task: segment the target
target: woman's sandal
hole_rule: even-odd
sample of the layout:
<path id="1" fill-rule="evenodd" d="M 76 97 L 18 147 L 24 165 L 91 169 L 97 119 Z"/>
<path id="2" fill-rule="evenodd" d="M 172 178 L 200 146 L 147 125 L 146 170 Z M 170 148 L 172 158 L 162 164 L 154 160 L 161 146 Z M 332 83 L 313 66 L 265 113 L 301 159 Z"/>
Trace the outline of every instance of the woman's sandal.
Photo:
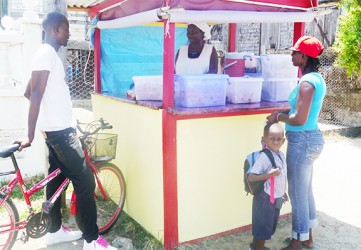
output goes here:
<path id="1" fill-rule="evenodd" d="M 302 243 L 302 248 L 305 249 L 314 250 L 318 249 L 316 247 L 316 245 L 315 245 L 311 248 L 308 247 L 303 245 Z M 291 243 L 291 239 L 289 238 L 287 238 L 282 241 L 282 242 L 287 245 L 289 245 Z"/>

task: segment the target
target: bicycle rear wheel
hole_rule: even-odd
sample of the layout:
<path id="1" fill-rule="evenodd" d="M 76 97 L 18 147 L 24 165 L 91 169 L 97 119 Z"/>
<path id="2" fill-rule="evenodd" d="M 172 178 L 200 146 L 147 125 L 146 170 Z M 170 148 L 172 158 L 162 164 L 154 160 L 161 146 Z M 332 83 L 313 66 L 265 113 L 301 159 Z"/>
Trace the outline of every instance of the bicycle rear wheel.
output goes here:
<path id="1" fill-rule="evenodd" d="M 18 232 L 19 231 L 10 231 L 13 230 L 19 222 L 19 217 L 18 212 L 14 204 L 11 199 L 7 199 L 4 203 L 0 208 L 0 249 L 5 250 L 10 250 L 14 244 L 17 238 Z M 7 232 L 4 232 L 8 230 L 11 230 Z"/>
<path id="2" fill-rule="evenodd" d="M 99 172 L 98 178 L 105 193 L 108 197 L 104 197 L 100 185 L 99 186 L 96 179 L 96 186 L 94 195 L 96 203 L 97 211 L 97 224 L 99 228 L 99 234 L 105 234 L 114 226 L 120 215 L 124 206 L 126 190 L 124 177 L 121 171 L 114 164 L 110 163 L 105 163 L 97 167 Z M 82 229 L 81 217 L 76 213 L 76 220 L 80 229 Z"/>

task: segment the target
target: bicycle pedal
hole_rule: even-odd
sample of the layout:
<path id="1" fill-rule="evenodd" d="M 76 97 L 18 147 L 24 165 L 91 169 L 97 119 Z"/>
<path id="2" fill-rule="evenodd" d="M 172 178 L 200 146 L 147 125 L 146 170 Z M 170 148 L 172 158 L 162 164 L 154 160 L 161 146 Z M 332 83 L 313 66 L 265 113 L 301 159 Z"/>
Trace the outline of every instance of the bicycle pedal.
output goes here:
<path id="1" fill-rule="evenodd" d="M 46 201 L 42 203 L 42 211 L 47 214 L 49 214 L 51 209 L 53 206 L 53 205 L 50 201 Z"/>
<path id="2" fill-rule="evenodd" d="M 25 244 L 27 241 L 28 243 L 29 237 L 25 232 L 22 232 L 22 234 L 20 238 L 21 241 Z"/>

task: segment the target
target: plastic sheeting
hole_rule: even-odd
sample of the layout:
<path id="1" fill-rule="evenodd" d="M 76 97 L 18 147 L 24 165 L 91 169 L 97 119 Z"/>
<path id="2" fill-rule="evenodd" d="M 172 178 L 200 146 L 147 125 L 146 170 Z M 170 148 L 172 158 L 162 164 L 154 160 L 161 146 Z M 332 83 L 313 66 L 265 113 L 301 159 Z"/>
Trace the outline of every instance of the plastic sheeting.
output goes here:
<path id="1" fill-rule="evenodd" d="M 93 6 L 89 11 L 95 15 L 99 15 L 99 20 L 111 20 L 158 8 L 170 5 L 171 8 L 182 7 L 187 10 L 200 10 L 204 11 L 215 10 L 248 11 L 271 12 L 297 11 L 294 9 L 298 7 L 303 8 L 308 8 L 317 7 L 317 0 L 254 0 L 234 2 L 235 0 L 184 0 L 167 0 L 165 5 L 163 0 L 119 0 L 117 1 L 112 1 L 113 5 L 105 3 Z M 287 6 L 292 6 L 295 8 L 287 8 Z M 277 7 L 274 5 L 283 6 L 285 7 Z M 114 8 L 110 7 L 114 5 Z"/>
<path id="2" fill-rule="evenodd" d="M 152 26 L 138 26 L 129 28 L 115 29 L 109 29 L 101 30 L 101 75 L 102 91 L 114 95 L 124 95 L 132 83 L 132 76 L 155 75 L 159 75 L 163 74 L 163 25 L 156 25 Z M 186 26 L 176 28 L 175 47 L 175 55 L 180 45 L 187 44 Z"/>
<path id="3" fill-rule="evenodd" d="M 318 12 L 252 12 L 246 11 L 242 12 L 238 11 L 231 11 L 217 10 L 207 11 L 185 10 L 186 11 L 175 12 L 170 14 L 169 18 L 171 22 L 193 22 L 228 23 L 270 23 L 293 22 L 310 22 L 317 16 Z M 129 16 L 108 21 L 99 21 L 97 25 L 99 29 L 107 29 L 134 26 L 134 23 L 140 25 L 159 20 L 156 9 L 154 10 L 148 11 Z"/>

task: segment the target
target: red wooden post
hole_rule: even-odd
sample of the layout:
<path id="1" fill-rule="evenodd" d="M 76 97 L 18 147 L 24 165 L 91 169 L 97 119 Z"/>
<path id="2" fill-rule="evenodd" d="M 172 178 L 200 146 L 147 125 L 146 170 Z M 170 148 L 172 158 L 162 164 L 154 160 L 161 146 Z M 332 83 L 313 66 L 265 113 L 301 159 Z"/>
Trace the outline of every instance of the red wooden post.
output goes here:
<path id="1" fill-rule="evenodd" d="M 175 24 L 170 22 L 168 26 L 165 20 L 164 25 L 164 45 L 163 68 L 163 114 L 162 118 L 163 156 L 163 186 L 164 208 L 164 247 L 166 250 L 175 249 L 178 245 L 179 241 L 178 234 L 178 201 L 177 178 L 177 169 L 176 138 L 176 119 L 169 113 L 168 108 L 174 106 L 174 50 Z"/>
<path id="2" fill-rule="evenodd" d="M 237 41 L 236 37 L 237 27 L 235 23 L 230 23 L 229 26 L 229 52 L 236 52 L 236 39 Z"/>
<path id="3" fill-rule="evenodd" d="M 295 44 L 295 43 L 300 37 L 304 35 L 305 29 L 305 23 L 294 23 L 294 29 L 293 44 Z"/>
<path id="4" fill-rule="evenodd" d="M 305 27 L 305 23 L 294 23 L 294 29 L 293 44 L 291 45 L 294 45 L 300 37 L 304 35 Z M 301 78 L 302 74 L 301 70 L 299 69 L 298 73 L 298 77 Z"/>
<path id="5" fill-rule="evenodd" d="M 94 82 L 95 80 L 94 86 L 94 90 L 96 93 L 100 93 L 102 92 L 101 85 L 101 81 L 100 70 L 101 62 L 100 57 L 101 59 L 100 42 L 100 31 L 97 27 L 95 30 L 94 37 Z"/>
<path id="6" fill-rule="evenodd" d="M 174 50 L 174 46 L 175 38 L 174 40 L 175 32 L 175 24 L 171 22 L 167 25 L 167 21 L 164 21 L 164 41 L 163 64 L 163 105 L 162 103 L 163 109 L 167 109 L 174 106 Z"/>

